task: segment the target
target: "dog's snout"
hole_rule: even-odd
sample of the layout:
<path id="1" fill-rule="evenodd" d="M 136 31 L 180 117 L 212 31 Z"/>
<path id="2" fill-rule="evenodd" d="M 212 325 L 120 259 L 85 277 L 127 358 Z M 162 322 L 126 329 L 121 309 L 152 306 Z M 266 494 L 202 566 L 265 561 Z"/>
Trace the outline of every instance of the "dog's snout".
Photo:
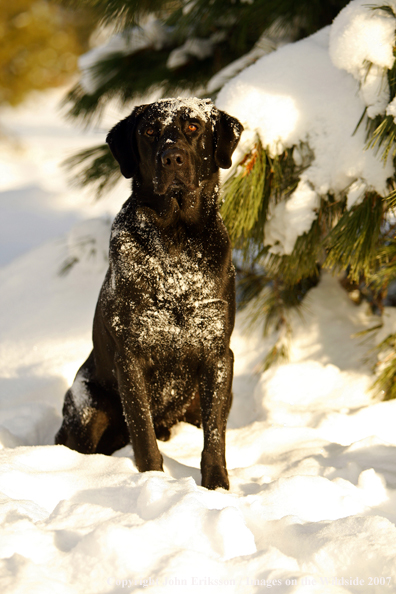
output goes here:
<path id="1" fill-rule="evenodd" d="M 186 155 L 184 150 L 179 148 L 173 147 L 174 148 L 169 148 L 162 152 L 161 157 L 161 162 L 164 167 L 170 169 L 178 169 L 184 166 L 186 162 Z"/>

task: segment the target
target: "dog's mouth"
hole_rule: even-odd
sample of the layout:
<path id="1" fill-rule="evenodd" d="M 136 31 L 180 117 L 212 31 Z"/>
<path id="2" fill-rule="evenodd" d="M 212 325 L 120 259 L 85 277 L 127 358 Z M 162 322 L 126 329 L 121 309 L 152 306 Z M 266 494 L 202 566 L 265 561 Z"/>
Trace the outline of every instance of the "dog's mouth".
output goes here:
<path id="1" fill-rule="evenodd" d="M 189 172 L 180 172 L 176 174 L 172 172 L 166 173 L 162 171 L 160 175 L 156 175 L 154 179 L 154 189 L 156 193 L 160 195 L 164 195 L 168 193 L 168 191 L 179 190 L 185 190 L 192 191 L 197 189 L 198 183 L 193 180 L 191 175 L 189 175 Z"/>

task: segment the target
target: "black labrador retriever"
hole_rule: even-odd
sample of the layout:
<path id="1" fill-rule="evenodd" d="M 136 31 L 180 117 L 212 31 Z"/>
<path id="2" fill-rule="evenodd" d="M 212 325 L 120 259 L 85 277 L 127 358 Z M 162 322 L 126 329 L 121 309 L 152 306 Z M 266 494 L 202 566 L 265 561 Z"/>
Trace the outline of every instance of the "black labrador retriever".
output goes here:
<path id="1" fill-rule="evenodd" d="M 218 210 L 219 196 L 219 168 L 230 168 L 232 154 L 238 143 L 243 127 L 237 120 L 214 106 L 209 100 L 190 99 L 168 99 L 135 108 L 130 116 L 118 123 L 107 136 L 107 142 L 125 177 L 133 179 L 133 192 L 114 221 L 110 240 L 109 267 L 98 300 L 93 327 L 93 350 L 78 372 L 72 386 L 66 394 L 63 410 L 64 419 L 55 441 L 80 452 L 111 454 L 131 441 L 138 471 L 163 470 L 163 462 L 156 439 L 169 440 L 171 427 L 181 420 L 203 427 L 204 443 L 201 461 L 202 485 L 208 489 L 229 488 L 225 457 L 225 430 L 232 397 L 233 354 L 229 347 L 235 314 L 235 281 L 229 238 Z"/>

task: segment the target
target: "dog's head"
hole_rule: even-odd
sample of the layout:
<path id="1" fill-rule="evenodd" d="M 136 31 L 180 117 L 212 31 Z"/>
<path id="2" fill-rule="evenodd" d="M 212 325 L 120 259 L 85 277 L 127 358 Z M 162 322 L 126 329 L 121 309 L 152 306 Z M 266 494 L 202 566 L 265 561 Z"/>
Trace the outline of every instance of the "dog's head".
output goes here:
<path id="1" fill-rule="evenodd" d="M 113 154 L 120 166 L 122 174 L 127 178 L 134 178 L 143 186 L 152 189 L 156 194 L 163 195 L 172 189 L 180 187 L 190 190 L 197 189 L 204 180 L 208 179 L 221 168 L 228 169 L 231 165 L 231 157 L 238 143 L 243 127 L 237 119 L 216 108 L 210 100 L 193 99 L 167 99 L 134 108 L 130 116 L 118 123 L 109 133 L 106 139 Z"/>

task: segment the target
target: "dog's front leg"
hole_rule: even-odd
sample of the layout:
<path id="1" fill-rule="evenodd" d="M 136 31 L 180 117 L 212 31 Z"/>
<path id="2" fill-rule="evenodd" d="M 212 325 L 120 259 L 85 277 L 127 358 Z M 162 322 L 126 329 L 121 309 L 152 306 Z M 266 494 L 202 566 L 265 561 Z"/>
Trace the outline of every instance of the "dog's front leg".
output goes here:
<path id="1" fill-rule="evenodd" d="M 149 471 L 163 471 L 163 459 L 158 447 L 152 418 L 149 395 L 146 382 L 142 369 L 136 360 L 128 352 L 128 356 L 120 357 L 116 361 L 116 369 L 120 396 L 134 452 L 136 466 L 140 472 Z"/>
<path id="2" fill-rule="evenodd" d="M 204 445 L 201 460 L 202 486 L 211 489 L 222 488 L 229 489 L 229 481 L 226 467 L 225 450 L 225 437 L 227 420 L 232 398 L 233 354 L 230 349 L 226 355 L 218 358 L 213 358 L 205 363 L 205 367 L 200 374 L 200 391 L 201 409 L 204 438 Z"/>

